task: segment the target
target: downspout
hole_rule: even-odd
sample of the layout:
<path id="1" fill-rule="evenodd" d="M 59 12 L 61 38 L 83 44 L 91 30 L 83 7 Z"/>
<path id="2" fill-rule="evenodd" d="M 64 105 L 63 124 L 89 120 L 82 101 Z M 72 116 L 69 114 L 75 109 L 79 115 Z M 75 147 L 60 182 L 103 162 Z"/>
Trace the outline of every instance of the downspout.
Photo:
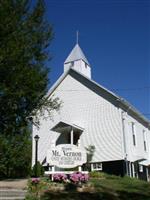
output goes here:
<path id="1" fill-rule="evenodd" d="M 123 136 L 123 140 L 124 154 L 125 163 L 126 173 L 127 177 L 129 174 L 128 165 L 127 156 L 127 152 L 126 139 L 125 132 L 125 128 L 124 119 L 125 121 L 124 116 L 124 111 L 122 111 L 121 114 L 122 126 Z"/>

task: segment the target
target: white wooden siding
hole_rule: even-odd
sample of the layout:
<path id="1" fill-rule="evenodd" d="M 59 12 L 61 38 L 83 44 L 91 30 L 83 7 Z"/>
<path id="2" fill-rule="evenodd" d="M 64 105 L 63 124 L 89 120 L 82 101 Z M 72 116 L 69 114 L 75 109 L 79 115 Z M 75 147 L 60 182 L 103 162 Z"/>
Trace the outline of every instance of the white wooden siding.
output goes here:
<path id="1" fill-rule="evenodd" d="M 59 97 L 63 102 L 61 110 L 57 113 L 55 112 L 54 116 L 53 121 L 48 120 L 46 121 L 41 120 L 41 126 L 38 131 L 34 126 L 33 133 L 33 138 L 36 133 L 40 136 L 39 145 L 39 160 L 42 162 L 46 156 L 47 149 L 49 148 L 52 140 L 56 141 L 60 134 L 50 130 L 57 122 L 61 121 L 65 121 L 74 124 L 78 125 L 84 128 L 84 131 L 81 136 L 81 146 L 87 147 L 90 145 L 94 145 L 96 149 L 93 159 L 94 162 L 103 161 L 119 160 L 123 159 L 122 131 L 122 124 L 119 109 L 109 102 L 97 94 L 69 75 L 68 74 L 55 91 L 55 95 Z M 33 164 L 34 162 L 34 144 L 33 142 Z"/>
<path id="2" fill-rule="evenodd" d="M 48 119 L 46 120 L 41 119 L 41 125 L 39 129 L 33 126 L 33 138 L 37 133 L 40 137 L 39 142 L 38 154 L 38 158 L 41 163 L 46 158 L 46 154 L 48 149 L 53 141 L 56 142 L 60 134 L 51 130 L 52 127 L 56 125 L 60 121 L 67 122 L 71 124 L 75 124 L 85 129 L 84 130 L 81 136 L 81 146 L 87 147 L 90 145 L 94 145 L 96 149 L 94 156 L 92 161 L 97 162 L 109 161 L 116 160 L 120 160 L 124 159 L 127 153 L 127 160 L 132 162 L 143 158 L 150 160 L 150 131 L 140 123 L 119 108 L 118 108 L 108 101 L 81 83 L 68 74 L 65 78 L 55 90 L 54 92 L 55 96 L 58 96 L 62 102 L 62 107 L 58 113 L 54 111 L 53 116 L 53 120 Z M 135 123 L 136 137 L 136 146 L 133 145 L 133 141 L 132 130 L 131 125 L 133 121 Z M 147 151 L 144 151 L 143 130 L 145 130 L 147 141 Z M 33 140 L 33 155 L 32 164 L 34 163 L 35 147 L 34 138 Z M 122 118 L 124 118 L 124 136 L 123 133 L 123 129 Z M 122 116 L 122 112 L 124 113 Z"/>
<path id="3" fill-rule="evenodd" d="M 125 118 L 125 133 L 126 137 L 127 151 L 127 159 L 132 162 L 133 161 L 139 160 L 143 158 L 148 159 L 149 161 L 150 157 L 149 145 L 150 139 L 150 131 L 144 126 L 132 117 L 126 113 Z M 135 126 L 135 130 L 136 144 L 134 147 L 133 142 L 132 127 L 132 123 L 134 122 Z M 143 129 L 144 131 L 145 129 L 146 137 L 147 151 L 144 150 Z"/>

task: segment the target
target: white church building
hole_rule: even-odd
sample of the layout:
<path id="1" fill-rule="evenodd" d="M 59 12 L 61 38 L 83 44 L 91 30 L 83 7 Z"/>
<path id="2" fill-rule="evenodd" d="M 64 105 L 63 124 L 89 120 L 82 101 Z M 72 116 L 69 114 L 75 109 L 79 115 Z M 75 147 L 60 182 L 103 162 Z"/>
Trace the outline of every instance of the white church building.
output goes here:
<path id="1" fill-rule="evenodd" d="M 95 147 L 95 151 L 90 162 L 91 170 L 95 170 L 123 176 L 127 175 L 131 177 L 135 177 L 149 181 L 150 169 L 150 121 L 147 119 L 129 103 L 104 87 L 92 80 L 91 75 L 92 69 L 86 57 L 78 44 L 76 44 L 64 63 L 64 72 L 54 85 L 49 89 L 48 96 L 50 97 L 54 95 L 59 98 L 62 102 L 61 108 L 58 112 L 54 112 L 53 120 L 41 118 L 40 124 L 40 128 L 34 127 L 33 128 L 32 138 L 33 137 L 32 163 L 34 166 L 35 160 L 35 142 L 34 138 L 37 134 L 40 138 L 38 144 L 38 160 L 40 161 L 47 171 L 53 170 L 47 158 L 47 153 L 51 145 L 57 146 L 61 144 L 73 144 L 83 148 L 87 148 L 91 145 Z M 56 166 L 52 166 L 54 171 L 61 170 Z M 84 171 L 86 164 L 83 164 L 80 168 Z"/>

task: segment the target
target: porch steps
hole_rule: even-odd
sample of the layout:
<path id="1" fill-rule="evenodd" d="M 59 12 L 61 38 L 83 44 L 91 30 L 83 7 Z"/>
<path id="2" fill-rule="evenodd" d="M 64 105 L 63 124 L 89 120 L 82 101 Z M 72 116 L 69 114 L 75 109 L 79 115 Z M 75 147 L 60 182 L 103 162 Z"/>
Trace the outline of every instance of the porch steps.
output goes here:
<path id="1" fill-rule="evenodd" d="M 0 191 L 0 200 L 24 200 L 26 195 L 27 190 L 26 192 L 26 190 L 18 189 L 9 189 L 1 188 Z"/>

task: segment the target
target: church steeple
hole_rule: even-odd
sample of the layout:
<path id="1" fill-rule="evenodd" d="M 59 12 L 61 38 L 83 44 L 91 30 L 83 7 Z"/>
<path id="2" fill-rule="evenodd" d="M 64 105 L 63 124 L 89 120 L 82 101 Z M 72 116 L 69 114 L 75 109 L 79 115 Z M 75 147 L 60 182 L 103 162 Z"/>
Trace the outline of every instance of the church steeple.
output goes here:
<path id="1" fill-rule="evenodd" d="M 88 77 L 89 78 L 91 78 L 91 70 L 90 65 L 83 52 L 80 47 L 78 43 L 77 43 L 67 58 L 64 63 L 64 71 L 69 70 L 67 69 L 72 68 L 78 71 L 82 74 Z"/>

